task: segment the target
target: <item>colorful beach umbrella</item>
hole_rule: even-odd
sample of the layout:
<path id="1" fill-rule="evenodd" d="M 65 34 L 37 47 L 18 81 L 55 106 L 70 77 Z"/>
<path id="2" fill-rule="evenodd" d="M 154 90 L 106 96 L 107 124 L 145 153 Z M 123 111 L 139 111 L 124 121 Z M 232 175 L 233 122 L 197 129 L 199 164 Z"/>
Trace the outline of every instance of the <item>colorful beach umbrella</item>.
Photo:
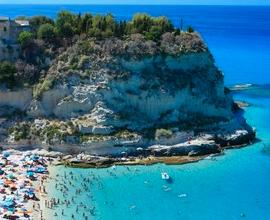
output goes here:
<path id="1" fill-rule="evenodd" d="M 10 156 L 10 153 L 6 151 L 4 152 L 3 153 L 3 157 L 7 158 L 8 157 Z"/>
<path id="2" fill-rule="evenodd" d="M 35 161 L 39 160 L 39 156 L 37 155 L 31 155 L 30 159 L 33 161 Z"/>
<path id="3" fill-rule="evenodd" d="M 8 175 L 8 179 L 12 180 L 16 178 L 15 177 L 13 173 L 9 173 Z"/>

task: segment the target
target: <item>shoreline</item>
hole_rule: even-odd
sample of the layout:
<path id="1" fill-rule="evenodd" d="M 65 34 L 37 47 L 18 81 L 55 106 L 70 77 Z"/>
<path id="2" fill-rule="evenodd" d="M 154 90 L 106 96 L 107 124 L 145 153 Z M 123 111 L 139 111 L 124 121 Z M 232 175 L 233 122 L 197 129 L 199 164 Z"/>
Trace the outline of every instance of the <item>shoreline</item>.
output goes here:
<path id="1" fill-rule="evenodd" d="M 198 162 L 206 158 L 212 159 L 213 157 L 224 155 L 224 150 L 229 149 L 237 149 L 247 147 L 255 142 L 251 142 L 253 143 L 234 146 L 230 146 L 222 148 L 221 152 L 215 153 L 211 153 L 203 155 L 197 156 L 156 156 L 152 155 L 145 157 L 138 157 L 108 158 L 102 157 L 94 162 L 90 160 L 81 160 L 77 158 L 70 157 L 67 159 L 63 159 L 57 162 L 56 166 L 61 165 L 74 168 L 106 168 L 114 166 L 133 166 L 142 165 L 149 166 L 157 164 L 174 165 L 179 165 Z M 81 154 L 76 156 L 79 157 L 84 156 Z M 97 159 L 97 157 L 94 158 Z"/>
<path id="2" fill-rule="evenodd" d="M 45 160 L 42 166 L 46 167 L 46 173 L 35 173 L 36 177 L 36 181 L 32 181 L 32 187 L 34 188 L 34 192 L 37 196 L 37 200 L 33 200 L 29 199 L 25 204 L 26 209 L 29 210 L 30 219 L 48 219 L 52 218 L 51 213 L 48 209 L 51 205 L 48 205 L 48 203 L 55 205 L 55 201 L 51 200 L 50 190 L 46 188 L 50 182 L 53 175 L 50 168 L 56 166 L 61 165 L 74 168 L 106 168 L 114 166 L 130 166 L 143 165 L 148 166 L 162 163 L 168 165 L 178 165 L 198 162 L 204 159 L 215 160 L 215 157 L 224 154 L 224 149 L 235 149 L 249 146 L 247 144 L 223 147 L 218 153 L 211 153 L 203 155 L 167 156 L 157 156 L 151 155 L 143 157 L 142 156 L 134 157 L 108 158 L 81 154 L 73 155 L 69 155 L 58 152 L 50 152 L 43 149 L 39 150 L 38 149 L 27 151 L 20 151 L 12 149 L 2 152 L 2 157 L 7 151 L 11 158 L 17 158 L 14 163 L 16 166 L 22 158 L 32 157 L 30 155 L 38 158 L 42 161 Z M 16 171 L 14 175 L 19 175 Z M 24 172 L 29 169 L 26 167 Z M 34 163 L 33 168 L 36 167 Z"/>
<path id="3" fill-rule="evenodd" d="M 50 169 L 56 166 L 66 166 L 70 168 L 87 169 L 96 168 L 100 169 L 112 167 L 114 170 L 114 166 L 138 166 L 136 165 L 152 166 L 158 164 L 175 165 L 179 165 L 191 163 L 196 163 L 202 160 L 217 160 L 214 158 L 226 154 L 224 151 L 227 149 L 237 149 L 250 146 L 246 144 L 247 145 L 241 145 L 232 147 L 232 146 L 225 148 L 219 153 L 200 156 L 180 156 L 160 157 L 148 156 L 150 157 L 138 158 L 134 159 L 134 158 L 130 161 L 115 162 L 111 164 L 94 166 L 88 163 L 83 162 L 74 164 L 66 164 L 58 160 L 59 158 L 54 160 L 54 163 L 48 167 L 49 174 L 45 182 L 46 187 L 51 185 L 50 181 L 55 181 L 55 175 L 52 173 L 54 169 Z M 46 200 L 50 199 L 51 200 L 55 197 L 51 194 L 47 194 L 40 198 L 40 205 L 44 215 L 44 219 L 53 219 L 55 216 L 52 214 L 57 212 L 59 217 L 59 210 L 54 212 L 54 206 L 52 209 L 49 208 L 44 205 Z M 55 207 L 56 208 L 59 206 L 57 205 Z"/>

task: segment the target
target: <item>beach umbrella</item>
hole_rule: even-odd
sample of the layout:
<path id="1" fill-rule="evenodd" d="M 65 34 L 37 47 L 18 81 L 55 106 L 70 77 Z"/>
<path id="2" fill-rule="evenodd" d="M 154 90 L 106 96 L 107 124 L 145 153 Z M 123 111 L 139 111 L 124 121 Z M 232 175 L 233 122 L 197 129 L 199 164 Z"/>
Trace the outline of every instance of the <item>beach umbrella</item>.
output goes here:
<path id="1" fill-rule="evenodd" d="M 10 153 L 6 151 L 4 152 L 3 153 L 3 157 L 7 158 L 8 157 L 10 156 Z"/>
<path id="2" fill-rule="evenodd" d="M 27 171 L 27 176 L 30 177 L 34 177 L 34 173 L 31 171 Z"/>
<path id="3" fill-rule="evenodd" d="M 14 201 L 10 199 L 5 199 L 7 200 L 3 201 L 2 206 L 3 204 L 3 207 L 9 208 L 7 207 L 12 207 L 16 204 L 15 203 Z"/>
<path id="4" fill-rule="evenodd" d="M 28 210 L 24 207 L 22 207 L 21 210 L 22 212 L 26 212 Z"/>
<path id="5" fill-rule="evenodd" d="M 36 172 L 39 173 L 44 173 L 46 171 L 45 167 L 40 166 L 36 168 Z"/>
<path id="6" fill-rule="evenodd" d="M 8 179 L 12 180 L 12 179 L 16 178 L 15 177 L 13 173 L 9 173 L 8 175 Z"/>
<path id="7" fill-rule="evenodd" d="M 31 155 L 30 159 L 33 161 L 35 161 L 39 160 L 39 156 L 37 155 Z"/>
<path id="8" fill-rule="evenodd" d="M 29 192 L 34 192 L 35 190 L 35 189 L 31 187 L 29 188 L 28 189 Z"/>

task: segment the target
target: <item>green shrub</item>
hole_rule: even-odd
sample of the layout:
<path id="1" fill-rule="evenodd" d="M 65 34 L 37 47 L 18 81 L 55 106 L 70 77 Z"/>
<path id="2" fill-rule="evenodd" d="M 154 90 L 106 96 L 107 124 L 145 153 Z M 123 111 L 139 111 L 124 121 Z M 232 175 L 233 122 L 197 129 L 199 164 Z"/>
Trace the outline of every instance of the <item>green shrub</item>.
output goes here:
<path id="1" fill-rule="evenodd" d="M 187 29 L 188 34 L 189 33 L 193 33 L 194 31 L 193 27 L 192 26 L 188 26 Z"/>
<path id="2" fill-rule="evenodd" d="M 33 33 L 32 33 L 28 31 L 24 31 L 20 33 L 18 38 L 18 42 L 19 42 L 22 48 L 27 48 L 32 42 L 34 38 L 34 37 Z"/>
<path id="3" fill-rule="evenodd" d="M 43 93 L 53 87 L 54 80 L 49 78 L 46 78 L 44 81 L 36 85 L 33 90 L 33 97 L 37 99 L 40 99 Z"/>
<path id="4" fill-rule="evenodd" d="M 22 123 L 24 124 L 20 124 L 9 129 L 9 133 L 14 135 L 14 140 L 16 141 L 29 139 L 31 138 L 30 133 L 30 125 L 26 123 Z"/>
<path id="5" fill-rule="evenodd" d="M 39 39 L 42 39 L 47 42 L 53 42 L 56 36 L 54 26 L 51 24 L 42 24 L 39 28 L 37 34 L 37 35 Z"/>
<path id="6" fill-rule="evenodd" d="M 17 71 L 14 64 L 10 63 L 6 61 L 5 61 L 1 63 L 0 64 L 0 82 L 1 84 L 5 84 L 10 88 L 12 88 L 16 83 L 15 75 Z"/>
<path id="7" fill-rule="evenodd" d="M 173 134 L 173 132 L 171 130 L 167 129 L 157 129 L 155 133 L 155 139 L 158 140 L 162 139 L 163 138 L 171 138 Z"/>

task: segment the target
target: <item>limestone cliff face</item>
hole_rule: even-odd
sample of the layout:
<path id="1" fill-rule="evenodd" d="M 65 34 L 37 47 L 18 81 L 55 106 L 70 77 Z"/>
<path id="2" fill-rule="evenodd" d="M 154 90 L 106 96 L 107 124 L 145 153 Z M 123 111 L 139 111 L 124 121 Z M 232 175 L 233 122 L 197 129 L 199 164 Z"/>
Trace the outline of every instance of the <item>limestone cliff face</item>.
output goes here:
<path id="1" fill-rule="evenodd" d="M 51 115 L 63 119 L 68 119 L 87 114 L 93 125 L 135 128 L 152 126 L 156 124 L 163 124 L 176 123 L 180 121 L 192 120 L 193 116 L 214 117 L 221 119 L 228 119 L 232 117 L 232 98 L 224 93 L 223 75 L 217 68 L 211 55 L 205 47 L 200 48 L 197 52 L 192 51 L 176 54 L 162 52 L 157 45 L 152 45 L 148 42 L 131 47 L 132 39 L 128 44 L 123 46 L 124 42 L 109 42 L 113 45 L 119 44 L 118 51 L 113 47 L 109 52 L 106 45 L 107 43 L 88 46 L 94 51 L 73 54 L 73 50 L 81 52 L 78 45 L 76 49 L 72 48 L 54 66 L 59 75 L 53 88 L 43 93 L 39 101 L 34 100 L 28 110 L 28 114 L 34 117 Z M 67 69 L 76 55 L 78 64 L 74 70 Z M 140 45 L 145 51 L 137 51 Z"/>
<path id="2" fill-rule="evenodd" d="M 8 106 L 20 109 L 21 110 L 26 110 L 30 104 L 32 100 L 32 90 L 30 89 L 23 89 L 25 90 L 13 91 L 0 91 L 0 106 Z"/>
<path id="3" fill-rule="evenodd" d="M 218 69 L 211 54 L 197 33 L 183 33 L 179 36 L 168 33 L 162 37 L 160 44 L 145 40 L 141 35 L 133 35 L 128 39 L 123 40 L 117 39 L 109 39 L 102 41 L 82 40 L 69 49 L 55 60 L 43 84 L 47 81 L 52 82 L 51 86 L 33 97 L 26 93 L 18 102 L 18 97 L 10 95 L 0 101 L 0 105 L 10 105 L 26 111 L 27 116 L 33 120 L 40 118 L 59 121 L 59 127 L 68 122 L 75 126 L 76 134 L 92 136 L 97 135 L 104 135 L 106 143 L 111 144 L 111 135 L 124 130 L 138 133 L 141 135 L 127 135 L 133 140 L 140 142 L 144 139 L 149 139 L 148 131 L 162 128 L 171 129 L 168 135 L 178 141 L 182 138 L 178 135 L 180 131 L 200 129 L 209 130 L 209 126 L 221 123 L 234 124 L 233 131 L 247 127 L 246 123 L 236 123 L 234 113 L 232 109 L 233 101 L 229 93 L 224 90 L 223 75 Z M 76 136 L 70 127 L 66 125 L 65 141 L 77 143 Z M 39 123 L 30 120 L 30 133 L 34 133 L 32 128 L 34 123 L 35 131 L 44 125 L 36 125 Z M 158 143 L 165 143 L 162 137 Z M 168 139 L 167 143 L 176 142 Z M 51 134 L 50 139 L 56 136 Z"/>

